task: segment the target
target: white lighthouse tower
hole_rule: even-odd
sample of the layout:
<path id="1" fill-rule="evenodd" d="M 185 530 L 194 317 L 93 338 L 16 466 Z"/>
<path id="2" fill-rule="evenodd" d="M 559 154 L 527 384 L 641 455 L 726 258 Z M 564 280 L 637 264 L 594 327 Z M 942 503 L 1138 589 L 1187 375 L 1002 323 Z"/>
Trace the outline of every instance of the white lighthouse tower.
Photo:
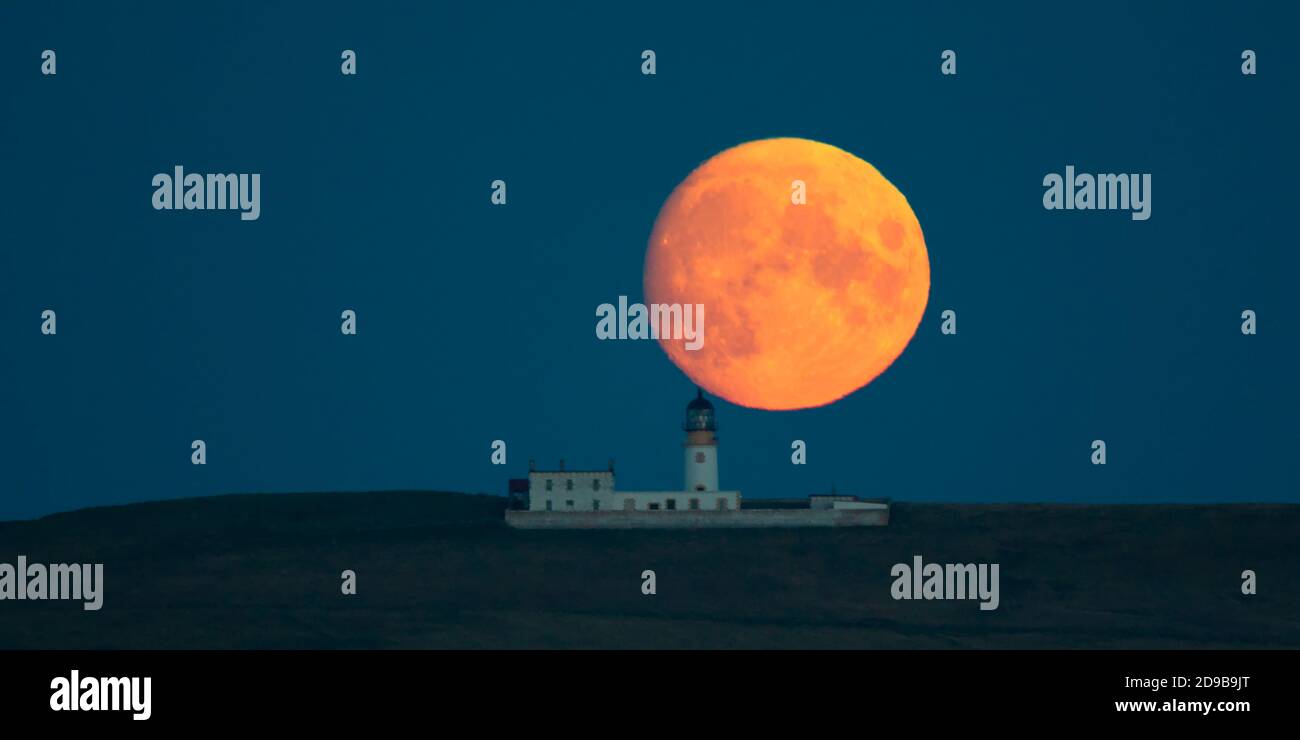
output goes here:
<path id="1" fill-rule="evenodd" d="M 697 390 L 697 397 L 687 405 L 686 418 L 683 428 L 687 432 L 684 446 L 685 491 L 690 492 L 715 492 L 719 490 L 715 412 L 712 404 L 703 397 L 702 390 Z"/>

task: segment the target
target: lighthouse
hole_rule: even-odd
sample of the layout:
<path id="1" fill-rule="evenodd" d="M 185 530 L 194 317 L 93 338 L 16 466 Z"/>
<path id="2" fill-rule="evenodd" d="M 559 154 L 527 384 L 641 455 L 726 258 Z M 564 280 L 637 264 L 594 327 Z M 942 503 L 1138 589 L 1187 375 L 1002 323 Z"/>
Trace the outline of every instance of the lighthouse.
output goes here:
<path id="1" fill-rule="evenodd" d="M 703 397 L 702 389 L 697 389 L 697 397 L 688 404 L 683 428 L 686 433 L 686 438 L 683 445 L 684 453 L 685 488 L 686 492 L 714 492 L 719 490 L 715 412 L 712 404 Z"/>
<path id="2" fill-rule="evenodd" d="M 806 506 L 791 506 L 789 500 L 743 508 L 740 490 L 719 490 L 715 408 L 700 389 L 686 407 L 683 444 L 684 484 L 680 488 L 636 491 L 616 487 L 613 462 L 605 469 L 574 470 L 561 461 L 557 469 L 539 470 L 530 460 L 528 478 L 509 480 L 510 505 L 505 514 L 508 526 L 527 529 L 574 529 L 607 528 L 614 529 L 724 527 L 880 526 L 888 523 L 889 503 L 861 501 L 854 496 L 814 495 Z"/>

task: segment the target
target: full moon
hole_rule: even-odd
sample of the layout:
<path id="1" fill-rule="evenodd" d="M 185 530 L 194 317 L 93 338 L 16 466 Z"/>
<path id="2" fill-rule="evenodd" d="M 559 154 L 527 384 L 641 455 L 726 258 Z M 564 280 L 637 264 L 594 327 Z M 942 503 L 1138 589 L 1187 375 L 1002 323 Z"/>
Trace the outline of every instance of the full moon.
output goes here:
<path id="1" fill-rule="evenodd" d="M 658 340 L 672 361 L 693 381 L 710 392 L 742 406 L 780 411 L 827 405 L 871 383 L 902 353 L 917 329 L 928 300 L 931 270 L 920 224 L 903 194 L 869 163 L 834 146 L 804 139 L 779 138 L 748 142 L 721 152 L 702 164 L 674 189 L 658 214 L 648 246 L 644 272 L 644 292 L 647 304 L 702 304 L 704 339 L 698 350 L 688 350 L 680 337 Z"/>

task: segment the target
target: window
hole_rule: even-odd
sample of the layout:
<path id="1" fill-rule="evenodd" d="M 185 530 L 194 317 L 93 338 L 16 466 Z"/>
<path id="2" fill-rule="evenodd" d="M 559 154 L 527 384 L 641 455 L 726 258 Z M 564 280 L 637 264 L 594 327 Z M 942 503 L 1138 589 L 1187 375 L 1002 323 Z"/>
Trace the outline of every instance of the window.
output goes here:
<path id="1" fill-rule="evenodd" d="M 651 503 L 647 506 L 649 510 L 659 510 L 660 508 L 660 504 L 658 503 Z"/>
<path id="2" fill-rule="evenodd" d="M 666 508 L 669 510 L 676 510 L 676 499 L 666 499 Z"/>
<path id="3" fill-rule="evenodd" d="M 600 485 L 601 481 L 598 479 L 592 479 L 592 486 L 593 490 L 599 491 L 601 486 Z"/>
<path id="4" fill-rule="evenodd" d="M 717 501 L 717 510 L 728 510 L 728 500 L 725 498 L 719 498 Z"/>
<path id="5" fill-rule="evenodd" d="M 545 491 L 549 491 L 553 490 L 553 481 L 550 479 L 545 479 Z"/>
<path id="6" fill-rule="evenodd" d="M 571 479 L 566 479 L 566 490 L 573 490 L 574 486 L 573 479 L 569 478 Z"/>
<path id="7" fill-rule="evenodd" d="M 624 511 L 635 511 L 635 500 L 631 498 L 626 498 L 624 502 Z"/>
<path id="8" fill-rule="evenodd" d="M 574 509 L 574 501 L 570 499 L 571 500 L 566 500 L 566 508 L 571 510 Z"/>
<path id="9" fill-rule="evenodd" d="M 545 508 L 548 512 L 553 510 L 553 502 L 550 500 L 546 500 L 545 504 Z"/>
<path id="10" fill-rule="evenodd" d="M 600 504 L 599 500 L 594 500 L 593 498 L 592 505 L 592 509 L 595 511 L 599 511 L 600 508 Z"/>
<path id="11" fill-rule="evenodd" d="M 697 484 L 695 488 L 696 491 L 705 491 L 705 486 L 701 484 Z"/>
<path id="12" fill-rule="evenodd" d="M 689 508 L 692 510 L 700 510 L 700 499 L 696 498 L 689 499 Z"/>

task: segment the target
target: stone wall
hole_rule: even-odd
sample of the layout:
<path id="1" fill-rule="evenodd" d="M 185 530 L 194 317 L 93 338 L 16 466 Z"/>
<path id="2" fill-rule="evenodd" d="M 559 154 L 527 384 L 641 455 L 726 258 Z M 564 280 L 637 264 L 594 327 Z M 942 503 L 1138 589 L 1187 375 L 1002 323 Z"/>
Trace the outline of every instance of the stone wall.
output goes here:
<path id="1" fill-rule="evenodd" d="M 742 509 L 737 511 L 692 511 L 688 510 L 644 512 L 640 511 L 581 511 L 569 512 L 551 511 L 506 511 L 506 523 L 511 527 L 523 529 L 634 529 L 691 528 L 770 528 L 879 526 L 888 525 L 889 510 Z"/>

